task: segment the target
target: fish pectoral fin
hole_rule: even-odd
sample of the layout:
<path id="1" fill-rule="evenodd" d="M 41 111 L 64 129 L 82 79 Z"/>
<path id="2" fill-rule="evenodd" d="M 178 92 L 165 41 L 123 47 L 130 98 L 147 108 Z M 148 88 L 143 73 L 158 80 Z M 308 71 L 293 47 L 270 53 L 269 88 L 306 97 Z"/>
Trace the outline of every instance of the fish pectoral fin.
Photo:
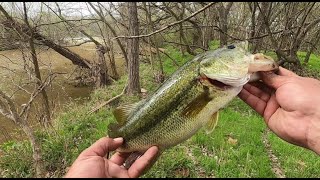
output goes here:
<path id="1" fill-rule="evenodd" d="M 125 124 L 127 119 L 129 115 L 132 111 L 132 110 L 136 108 L 139 103 L 139 102 L 132 104 L 128 104 L 117 107 L 113 112 L 114 116 L 119 124 L 119 125 L 123 125 Z"/>
<path id="2" fill-rule="evenodd" d="M 205 91 L 193 100 L 193 101 L 188 104 L 182 112 L 182 115 L 185 117 L 189 118 L 196 117 L 203 109 L 212 99 L 213 98 L 209 97 L 209 93 L 207 87 L 204 87 Z"/>
<path id="3" fill-rule="evenodd" d="M 219 111 L 218 111 L 212 115 L 208 121 L 205 128 L 206 133 L 209 134 L 213 131 L 217 124 L 219 116 Z"/>

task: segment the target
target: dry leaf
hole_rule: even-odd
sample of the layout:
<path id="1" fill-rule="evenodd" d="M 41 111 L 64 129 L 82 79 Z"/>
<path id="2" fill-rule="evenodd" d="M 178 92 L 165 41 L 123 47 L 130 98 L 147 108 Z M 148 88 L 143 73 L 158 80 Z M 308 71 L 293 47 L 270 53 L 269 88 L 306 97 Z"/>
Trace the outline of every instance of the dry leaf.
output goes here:
<path id="1" fill-rule="evenodd" d="M 238 141 L 237 139 L 232 139 L 234 138 L 229 137 L 227 141 L 228 143 L 232 145 L 236 145 Z"/>

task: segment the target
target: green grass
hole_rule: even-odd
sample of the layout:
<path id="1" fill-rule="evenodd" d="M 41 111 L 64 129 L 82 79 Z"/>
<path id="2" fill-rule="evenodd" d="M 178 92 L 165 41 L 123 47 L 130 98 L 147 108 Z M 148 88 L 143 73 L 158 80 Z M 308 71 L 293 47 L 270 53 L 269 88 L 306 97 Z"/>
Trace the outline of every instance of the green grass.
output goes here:
<path id="1" fill-rule="evenodd" d="M 220 44 L 220 41 L 218 40 L 212 40 L 214 41 L 210 41 L 209 44 L 209 48 L 210 50 L 214 50 L 218 48 L 219 48 Z"/>
<path id="2" fill-rule="evenodd" d="M 272 144 L 275 155 L 279 158 L 280 161 L 284 171 L 287 177 L 291 178 L 295 177 L 314 177 L 316 178 L 320 176 L 320 171 L 318 167 L 320 166 L 320 159 L 318 155 L 317 155 L 313 152 L 297 146 L 288 143 L 281 139 L 277 136 L 274 134 L 270 134 L 269 137 L 271 144 Z"/>
<path id="3" fill-rule="evenodd" d="M 312 53 L 310 56 L 307 66 L 308 68 L 319 71 L 320 73 L 320 57 Z M 297 54 L 299 59 L 300 59 L 301 63 L 303 63 L 306 55 L 308 53 L 299 51 Z"/>
<path id="4" fill-rule="evenodd" d="M 212 162 L 212 158 L 208 158 L 200 154 L 199 158 L 201 163 L 206 169 L 207 172 L 214 171 L 215 177 L 274 177 L 269 167 L 268 158 L 264 152 L 265 150 L 261 138 L 261 133 L 265 126 L 258 115 L 254 114 L 250 116 L 246 116 L 232 109 L 232 107 L 228 107 L 221 111 L 219 124 L 213 133 L 209 136 L 202 132 L 193 137 L 194 142 L 199 146 L 206 144 L 209 151 L 216 155 L 216 160 Z M 235 103 L 240 106 L 245 105 L 241 102 Z M 259 168 L 255 167 L 259 166 Z"/>
<path id="5" fill-rule="evenodd" d="M 186 141 L 164 152 L 152 168 L 142 178 L 155 177 L 186 177 L 190 178 L 197 177 L 264 177 L 271 178 L 276 176 L 272 171 L 271 163 L 262 140 L 262 136 L 266 126 L 262 118 L 248 106 L 237 97 L 225 108 L 220 111 L 220 117 L 216 129 L 209 135 L 202 129 Z M 115 120 L 111 111 L 120 104 L 139 101 L 140 96 L 123 97 L 93 114 L 87 114 L 92 108 L 120 93 L 127 81 L 127 77 L 123 76 L 120 80 L 108 87 L 95 90 L 88 101 L 82 105 L 70 103 L 54 122 L 55 131 L 46 133 L 41 131 L 37 132 L 37 138 L 41 141 L 43 158 L 50 177 L 62 177 L 65 173 L 65 169 L 70 166 L 80 153 L 98 139 L 106 135 L 107 125 Z M 287 177 L 320 177 L 320 158 L 311 151 L 289 144 L 271 133 L 268 137 L 271 147 Z M 27 141 L 21 142 L 11 141 L 0 145 L 0 177 L 34 177 L 34 170 L 32 166 L 32 153 L 30 145 Z M 141 87 L 147 89 L 149 94 L 153 92 L 161 85 L 154 82 L 151 67 L 147 64 L 141 63 L 140 70 L 141 74 Z M 172 46 L 168 46 L 166 52 L 181 65 L 194 57 L 187 54 L 183 57 L 178 50 Z M 171 74 L 177 69 L 169 58 L 163 57 L 164 70 L 167 76 Z M 319 57 L 311 56 L 310 65 L 320 67 L 318 63 Z M 212 41 L 209 48 L 215 49 L 219 46 L 219 41 Z"/>
<path id="6" fill-rule="evenodd" d="M 178 49 L 170 45 L 169 45 L 165 47 L 166 51 L 170 56 L 172 58 L 181 66 L 193 58 L 193 56 L 187 53 L 186 52 L 183 56 Z M 179 67 L 176 66 L 167 56 L 163 55 L 162 56 L 163 63 L 164 69 L 164 71 L 166 75 L 170 75 L 178 69 Z"/>

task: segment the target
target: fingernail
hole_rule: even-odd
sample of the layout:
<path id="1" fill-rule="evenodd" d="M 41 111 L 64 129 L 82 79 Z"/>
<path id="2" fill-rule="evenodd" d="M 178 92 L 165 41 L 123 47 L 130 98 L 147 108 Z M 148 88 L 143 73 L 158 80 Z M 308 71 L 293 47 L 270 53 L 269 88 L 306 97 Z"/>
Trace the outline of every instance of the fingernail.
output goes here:
<path id="1" fill-rule="evenodd" d="M 123 138 L 121 137 L 113 139 L 114 141 L 119 142 L 123 142 Z"/>

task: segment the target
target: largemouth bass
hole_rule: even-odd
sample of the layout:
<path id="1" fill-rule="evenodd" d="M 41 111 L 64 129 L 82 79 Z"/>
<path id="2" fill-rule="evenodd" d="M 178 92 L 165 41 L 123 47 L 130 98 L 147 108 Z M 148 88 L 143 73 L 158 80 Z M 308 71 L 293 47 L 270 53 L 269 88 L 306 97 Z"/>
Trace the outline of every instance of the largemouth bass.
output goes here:
<path id="1" fill-rule="evenodd" d="M 244 84 L 248 82 L 253 73 L 260 71 L 269 71 L 278 68 L 278 66 L 273 59 L 262 54 L 252 54 L 247 51 L 247 43 L 239 43 L 212 51 L 206 52 L 197 56 L 192 60 L 188 62 L 180 68 L 168 79 L 150 96 L 146 99 L 132 105 L 124 105 L 115 109 L 114 114 L 118 123 L 113 123 L 108 126 L 108 135 L 113 138 L 120 137 L 124 137 L 124 144 L 116 151 L 123 152 L 144 152 L 150 147 L 155 145 L 162 151 L 178 144 L 186 140 L 195 134 L 200 128 L 205 127 L 208 133 L 212 132 L 218 121 L 218 112 L 237 96 Z"/>

